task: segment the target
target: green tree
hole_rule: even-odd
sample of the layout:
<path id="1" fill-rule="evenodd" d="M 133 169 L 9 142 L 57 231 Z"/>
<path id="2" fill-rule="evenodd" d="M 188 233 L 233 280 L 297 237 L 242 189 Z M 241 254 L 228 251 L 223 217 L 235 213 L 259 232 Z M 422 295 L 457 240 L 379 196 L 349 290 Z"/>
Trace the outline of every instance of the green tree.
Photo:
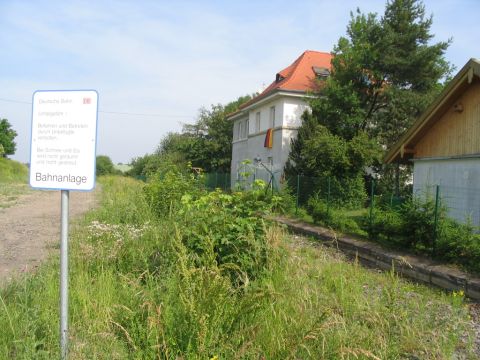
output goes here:
<path id="1" fill-rule="evenodd" d="M 432 17 L 426 17 L 424 4 L 418 0 L 393 0 L 387 2 L 383 16 L 379 18 L 376 14 L 363 14 L 357 9 L 356 14 L 352 13 L 346 36 L 340 38 L 333 52 L 331 75 L 327 80 L 319 84 L 318 90 L 310 101 L 311 115 L 305 115 L 303 120 L 307 119 L 299 130 L 299 136 L 292 144 L 292 149 L 286 169 L 287 175 L 302 173 L 308 174 L 314 171 L 303 158 L 302 149 L 310 144 L 309 139 L 316 135 L 309 130 L 316 124 L 324 125 L 332 135 L 351 141 L 361 134 L 366 134 L 384 148 L 390 147 L 443 87 L 442 82 L 451 74 L 452 68 L 444 58 L 444 54 L 449 45 L 450 41 L 429 44 L 433 36 L 430 32 Z M 374 165 L 379 156 L 370 156 L 371 163 L 363 164 L 367 166 Z M 324 157 L 325 162 L 332 160 Z"/>
<path id="2" fill-rule="evenodd" d="M 325 179 L 329 178 L 337 202 L 350 206 L 358 206 L 362 204 L 365 197 L 365 191 L 363 177 L 365 167 L 375 161 L 379 160 L 380 149 L 378 143 L 374 140 L 370 139 L 365 132 L 360 132 L 353 138 L 349 140 L 333 134 L 324 126 L 319 124 L 312 130 L 311 137 L 305 140 L 305 145 L 301 151 L 301 156 L 304 166 L 309 169 L 309 176 Z M 326 188 L 317 190 L 325 192 Z"/>
<path id="3" fill-rule="evenodd" d="M 13 155 L 16 150 L 16 144 L 14 140 L 17 135 L 16 131 L 12 129 L 11 125 L 7 119 L 1 119 L 0 122 L 0 156 L 5 157 L 8 155 Z"/>
<path id="4" fill-rule="evenodd" d="M 128 174 L 132 176 L 147 177 L 157 172 L 163 173 L 173 166 L 179 168 L 185 168 L 188 163 L 193 167 L 201 168 L 207 172 L 229 172 L 231 160 L 233 122 L 226 119 L 228 115 L 238 110 L 239 106 L 251 99 L 253 97 L 247 94 L 225 105 L 211 105 L 210 109 L 203 107 L 199 110 L 198 120 L 193 124 L 185 124 L 181 132 L 171 132 L 162 138 L 155 152 L 144 156 L 133 159 L 131 163 L 132 167 Z"/>
<path id="5" fill-rule="evenodd" d="M 113 174 L 115 173 L 115 169 L 112 161 L 108 156 L 104 155 L 100 155 L 96 157 L 96 174 L 97 176 Z"/>
<path id="6" fill-rule="evenodd" d="M 210 109 L 204 108 L 200 108 L 198 120 L 193 124 L 185 124 L 181 133 L 171 133 L 162 139 L 156 152 L 158 156 L 175 153 L 179 157 L 192 164 L 193 167 L 199 167 L 208 172 L 214 171 L 223 172 L 229 172 L 231 160 L 233 123 L 232 121 L 227 120 L 227 116 L 237 110 L 242 104 L 251 99 L 250 95 L 240 97 L 236 100 L 224 105 L 219 104 L 215 105 L 211 105 Z"/>

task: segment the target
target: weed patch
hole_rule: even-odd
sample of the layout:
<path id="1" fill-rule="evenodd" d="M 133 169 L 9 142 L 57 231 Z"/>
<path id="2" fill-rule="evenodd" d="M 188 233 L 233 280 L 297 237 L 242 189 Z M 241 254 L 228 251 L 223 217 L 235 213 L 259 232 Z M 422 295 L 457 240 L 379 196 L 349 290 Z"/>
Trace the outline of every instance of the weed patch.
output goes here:
<path id="1" fill-rule="evenodd" d="M 275 202 L 260 189 L 242 193 L 225 194 L 219 191 L 208 193 L 196 189 L 180 191 L 168 201 L 152 200 L 151 185 L 120 177 L 102 178 L 102 206 L 88 215 L 83 223 L 72 236 L 70 286 L 70 357 L 76 359 L 106 358 L 111 359 L 139 358 L 144 359 L 209 359 L 382 358 L 450 358 L 458 348 L 469 348 L 468 320 L 462 297 L 446 294 L 404 281 L 391 274 L 379 274 L 347 262 L 337 252 L 310 244 L 303 238 L 290 239 L 283 228 L 264 222 L 261 215 L 270 211 Z M 58 258 L 54 257 L 37 272 L 1 290 L 0 317 L 0 357 L 47 359 L 58 357 Z M 160 193 L 169 193 L 166 184 L 157 185 L 156 189 L 166 186 Z"/>

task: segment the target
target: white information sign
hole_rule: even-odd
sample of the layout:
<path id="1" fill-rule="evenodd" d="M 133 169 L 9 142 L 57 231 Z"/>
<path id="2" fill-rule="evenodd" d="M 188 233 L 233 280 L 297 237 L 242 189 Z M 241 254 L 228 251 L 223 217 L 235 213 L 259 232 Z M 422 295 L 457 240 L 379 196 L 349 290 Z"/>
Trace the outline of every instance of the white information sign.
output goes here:
<path id="1" fill-rule="evenodd" d="M 33 96 L 31 146 L 30 169 L 30 184 L 32 188 L 63 190 L 77 190 L 88 191 L 93 189 L 95 185 L 95 168 L 98 101 L 98 93 L 93 90 L 70 90 L 66 91 L 36 91 Z"/>

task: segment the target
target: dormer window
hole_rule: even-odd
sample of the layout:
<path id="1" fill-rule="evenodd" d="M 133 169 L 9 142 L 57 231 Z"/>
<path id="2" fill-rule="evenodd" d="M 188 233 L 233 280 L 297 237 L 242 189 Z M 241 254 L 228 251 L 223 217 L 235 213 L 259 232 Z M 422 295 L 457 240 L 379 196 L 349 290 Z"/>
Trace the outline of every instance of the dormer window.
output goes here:
<path id="1" fill-rule="evenodd" d="M 330 73 L 329 69 L 322 67 L 313 66 L 312 69 L 313 70 L 315 74 L 317 79 L 324 80 L 330 75 Z"/>
<path id="2" fill-rule="evenodd" d="M 285 79 L 280 73 L 277 73 L 276 76 L 276 80 L 275 80 L 277 83 Z"/>

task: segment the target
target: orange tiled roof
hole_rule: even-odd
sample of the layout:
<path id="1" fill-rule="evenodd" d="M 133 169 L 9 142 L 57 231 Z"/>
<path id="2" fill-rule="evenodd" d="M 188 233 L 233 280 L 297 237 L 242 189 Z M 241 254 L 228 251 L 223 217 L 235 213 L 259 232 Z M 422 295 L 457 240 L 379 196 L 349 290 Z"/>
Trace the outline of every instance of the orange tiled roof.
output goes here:
<path id="1" fill-rule="evenodd" d="M 241 106 L 241 109 L 246 107 L 260 100 L 276 90 L 295 91 L 301 91 L 305 92 L 314 88 L 314 80 L 316 76 L 313 67 L 331 69 L 331 64 L 332 54 L 323 52 L 307 50 L 289 66 L 277 73 L 276 78 L 264 91 L 257 96 Z"/>

